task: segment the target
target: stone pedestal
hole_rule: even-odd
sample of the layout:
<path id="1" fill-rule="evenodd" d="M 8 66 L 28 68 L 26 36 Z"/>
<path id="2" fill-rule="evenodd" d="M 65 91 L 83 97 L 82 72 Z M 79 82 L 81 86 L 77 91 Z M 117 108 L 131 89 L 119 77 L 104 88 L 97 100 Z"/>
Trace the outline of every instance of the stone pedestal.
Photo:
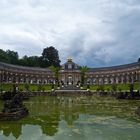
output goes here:
<path id="1" fill-rule="evenodd" d="M 6 100 L 4 104 L 4 108 L 3 109 L 1 113 L 0 111 L 0 120 L 16 120 L 22 118 L 27 115 L 28 115 L 28 109 L 23 105 L 22 100 L 23 99 L 22 94 L 21 94 L 17 92 L 13 93 L 14 95 L 10 100 Z"/>

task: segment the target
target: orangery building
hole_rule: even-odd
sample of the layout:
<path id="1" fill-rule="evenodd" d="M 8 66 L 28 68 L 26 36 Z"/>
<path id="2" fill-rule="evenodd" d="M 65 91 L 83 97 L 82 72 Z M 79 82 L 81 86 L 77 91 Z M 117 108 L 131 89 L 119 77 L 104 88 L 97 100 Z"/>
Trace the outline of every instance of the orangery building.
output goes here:
<path id="1" fill-rule="evenodd" d="M 109 67 L 93 68 L 89 68 L 85 73 L 85 82 L 91 84 L 104 84 L 123 83 L 130 83 L 139 82 L 140 80 L 140 62 L 135 62 L 133 63 L 116 66 Z M 47 68 L 28 67 L 15 65 L 0 62 L 0 81 L 3 83 L 29 83 L 34 84 L 32 83 L 41 84 L 47 84 L 54 83 L 55 85 L 56 79 L 55 74 L 51 69 Z M 81 73 L 80 66 L 72 61 L 72 59 L 68 59 L 67 62 L 62 65 L 61 64 L 61 69 L 59 71 L 58 77 L 59 81 L 64 83 L 65 84 L 76 84 L 81 81 Z"/>

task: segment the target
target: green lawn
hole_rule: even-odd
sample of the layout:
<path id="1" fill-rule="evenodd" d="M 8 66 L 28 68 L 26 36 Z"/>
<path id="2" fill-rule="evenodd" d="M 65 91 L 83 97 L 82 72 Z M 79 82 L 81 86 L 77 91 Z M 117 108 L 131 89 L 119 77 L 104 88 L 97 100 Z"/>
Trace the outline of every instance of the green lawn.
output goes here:
<path id="1" fill-rule="evenodd" d="M 45 85 L 44 83 L 43 85 L 37 84 L 18 84 L 19 90 L 22 91 L 26 91 L 27 87 L 29 90 L 30 91 L 47 91 L 52 89 L 52 86 L 49 84 Z M 90 90 L 98 90 L 103 89 L 109 91 L 113 90 L 112 89 L 112 85 L 110 84 L 106 84 L 108 85 L 101 85 L 103 86 L 99 85 L 90 85 Z M 115 85 L 116 89 L 117 90 L 121 91 L 125 90 L 129 90 L 129 85 L 131 84 L 117 84 Z M 1 86 L 3 91 L 9 91 L 13 90 L 13 84 L 11 83 L 7 83 L 9 84 L 2 84 Z M 138 90 L 139 88 L 139 83 L 134 83 L 134 90 Z M 88 88 L 86 87 L 88 86 L 84 86 L 84 89 Z M 58 86 L 55 86 L 55 90 L 57 87 Z"/>
<path id="2" fill-rule="evenodd" d="M 46 85 L 32 84 L 18 84 L 19 91 L 26 91 L 26 90 L 28 86 L 29 91 L 38 91 L 45 90 L 43 91 L 51 90 L 51 88 L 52 86 L 48 84 Z M 13 84 L 9 83 L 11 84 L 7 83 L 9 84 L 2 84 L 1 86 L 3 91 L 9 91 L 13 90 Z"/>
<path id="3" fill-rule="evenodd" d="M 103 88 L 103 89 L 108 91 L 112 90 L 112 84 L 108 84 L 104 85 L 100 86 L 102 85 L 90 85 L 90 89 L 93 90 L 97 90 L 101 88 Z M 130 88 L 130 86 L 129 88 L 130 84 L 115 84 L 116 88 L 116 90 L 129 90 Z M 134 90 L 138 90 L 139 88 L 139 83 L 134 83 Z"/>

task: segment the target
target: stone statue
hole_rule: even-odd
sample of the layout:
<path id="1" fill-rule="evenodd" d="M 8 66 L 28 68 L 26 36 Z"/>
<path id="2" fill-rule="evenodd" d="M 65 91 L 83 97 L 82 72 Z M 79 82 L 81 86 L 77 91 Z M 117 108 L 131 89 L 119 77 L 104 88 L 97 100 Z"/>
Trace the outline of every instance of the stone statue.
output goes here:
<path id="1" fill-rule="evenodd" d="M 16 94 L 15 95 L 11 100 L 9 100 L 5 101 L 4 108 L 2 111 L 2 112 L 6 113 L 5 112 L 9 113 L 20 110 L 23 106 L 24 107 L 22 103 L 22 94 L 18 93 Z"/>
<path id="2" fill-rule="evenodd" d="M 24 106 L 22 102 L 23 100 L 23 94 L 22 94 L 16 90 L 18 89 L 15 87 L 17 86 L 13 87 L 13 92 L 9 92 L 9 95 L 11 95 L 9 99 L 7 100 L 5 100 L 4 107 L 2 111 L 1 113 L 0 111 L 0 120 L 16 120 L 21 118 L 27 115 L 28 113 L 28 109 Z"/>

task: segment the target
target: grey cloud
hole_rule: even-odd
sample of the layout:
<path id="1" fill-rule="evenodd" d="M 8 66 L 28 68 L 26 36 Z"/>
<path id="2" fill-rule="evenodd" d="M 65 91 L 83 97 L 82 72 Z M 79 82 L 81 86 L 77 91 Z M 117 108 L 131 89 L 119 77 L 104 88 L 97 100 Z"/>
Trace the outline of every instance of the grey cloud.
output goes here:
<path id="1" fill-rule="evenodd" d="M 73 0 L 69 1 L 63 0 L 20 0 L 0 0 L 0 6 L 1 10 L 0 13 L 0 48 L 7 49 L 7 48 L 19 51 L 20 57 L 26 54 L 31 55 L 40 55 L 43 48 L 52 45 L 58 49 L 62 63 L 64 62 L 68 56 L 72 56 L 74 60 L 81 65 L 87 65 L 92 67 L 107 66 L 114 65 L 136 61 L 139 56 L 140 50 L 140 44 L 139 40 L 140 36 L 140 2 L 137 0 L 113 0 L 115 1 L 107 0 L 100 0 L 96 1 L 90 0 Z"/>

